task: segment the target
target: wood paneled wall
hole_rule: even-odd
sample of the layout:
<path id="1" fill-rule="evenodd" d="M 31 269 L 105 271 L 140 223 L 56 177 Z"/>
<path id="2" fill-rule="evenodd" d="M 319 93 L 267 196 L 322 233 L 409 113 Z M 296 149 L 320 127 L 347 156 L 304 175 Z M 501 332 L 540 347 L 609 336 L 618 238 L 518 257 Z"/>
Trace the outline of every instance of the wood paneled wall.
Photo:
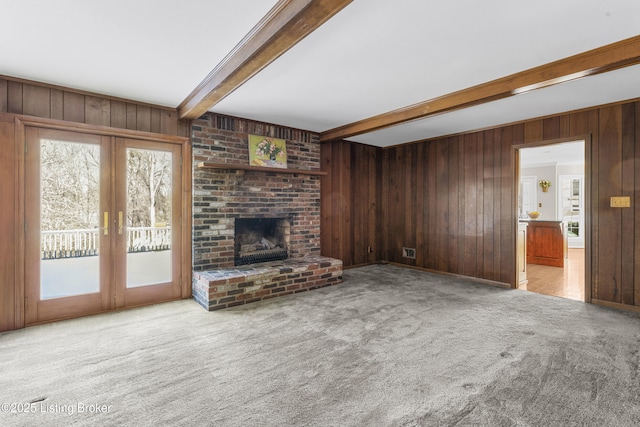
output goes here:
<path id="1" fill-rule="evenodd" d="M 640 102 L 626 102 L 482 131 L 382 149 L 365 147 L 346 142 L 325 143 L 322 148 L 323 169 L 330 172 L 322 187 L 323 212 L 322 216 L 323 254 L 342 259 L 346 266 L 369 262 L 371 257 L 363 257 L 363 235 L 375 237 L 377 259 L 511 284 L 515 281 L 515 236 L 516 210 L 514 200 L 516 177 L 515 159 L 513 147 L 547 141 L 589 137 L 591 142 L 586 170 L 590 177 L 590 206 L 587 212 L 590 229 L 592 257 L 587 264 L 587 273 L 591 280 L 591 297 L 593 301 L 613 306 L 640 307 Z M 632 208 L 610 208 L 611 196 L 631 196 Z M 402 246 L 416 248 L 416 260 L 402 258 Z"/>
<path id="2" fill-rule="evenodd" d="M 18 186 L 17 176 L 18 172 L 18 164 L 14 142 L 15 122 L 13 118 L 0 114 L 0 193 L 1 197 L 0 210 L 0 331 L 14 329 L 16 324 L 15 319 L 15 288 L 17 269 L 15 256 L 16 250 L 15 245 L 17 241 L 16 236 L 16 209 Z"/>
<path id="3" fill-rule="evenodd" d="M 339 141 L 323 144 L 321 148 L 321 169 L 329 173 L 321 179 L 321 246 L 323 254 L 341 259 L 348 266 L 372 263 L 381 258 L 382 252 L 378 230 L 380 226 L 377 202 L 381 188 L 381 178 L 377 173 L 379 166 L 379 148 Z"/>
<path id="4" fill-rule="evenodd" d="M 132 102 L 88 93 L 83 93 L 21 80 L 0 77 L 0 112 L 17 114 L 125 129 L 158 133 L 168 135 L 189 136 L 189 122 L 178 120 L 177 110 Z"/>
<path id="5" fill-rule="evenodd" d="M 384 150 L 381 174 L 384 188 L 381 203 L 382 235 L 386 236 L 384 260 L 452 273 L 502 282 L 510 282 L 515 273 L 515 259 L 511 242 L 513 224 L 503 220 L 513 208 L 510 137 L 514 129 L 506 128 L 434 140 L 427 143 L 403 145 Z M 416 259 L 402 258 L 402 247 L 416 248 Z"/>

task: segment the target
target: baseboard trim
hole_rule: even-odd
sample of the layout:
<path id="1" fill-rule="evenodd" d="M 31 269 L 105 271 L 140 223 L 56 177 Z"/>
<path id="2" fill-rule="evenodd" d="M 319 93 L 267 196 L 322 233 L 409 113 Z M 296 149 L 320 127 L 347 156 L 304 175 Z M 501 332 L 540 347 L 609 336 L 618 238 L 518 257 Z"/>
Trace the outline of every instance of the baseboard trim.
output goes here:
<path id="1" fill-rule="evenodd" d="M 422 267 L 414 266 L 400 263 L 392 262 L 381 262 L 383 263 L 400 267 L 413 269 L 427 272 L 437 274 L 458 278 L 464 279 L 480 283 L 498 287 L 506 289 L 512 289 L 511 285 L 507 283 L 501 282 L 469 276 L 430 269 Z"/>
<path id="2" fill-rule="evenodd" d="M 343 266 L 343 270 L 345 270 L 355 268 L 365 267 L 367 266 L 379 264 L 379 262 L 370 262 L 368 263 L 356 264 L 347 266 Z"/>
<path id="3" fill-rule="evenodd" d="M 640 307 L 624 304 L 613 302 L 592 298 L 591 301 L 593 304 L 625 311 L 629 311 L 633 312 L 640 313 Z"/>

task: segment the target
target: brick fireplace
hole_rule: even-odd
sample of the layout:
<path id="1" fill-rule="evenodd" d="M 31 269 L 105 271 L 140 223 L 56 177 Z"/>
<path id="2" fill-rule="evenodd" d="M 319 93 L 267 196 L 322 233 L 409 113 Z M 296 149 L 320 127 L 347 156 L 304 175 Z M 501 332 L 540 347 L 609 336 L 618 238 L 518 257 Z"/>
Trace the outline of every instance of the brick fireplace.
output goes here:
<path id="1" fill-rule="evenodd" d="M 193 163 L 193 242 L 194 298 L 207 309 L 223 308 L 252 301 L 339 283 L 342 272 L 342 262 L 320 256 L 320 193 L 321 177 L 316 174 L 320 169 L 320 147 L 319 134 L 232 117 L 208 113 L 192 123 Z M 276 169 L 264 171 L 241 168 L 249 163 L 248 134 L 262 135 L 286 140 L 288 168 L 299 173 L 289 173 Z M 267 289 L 257 285 L 237 286 L 220 285 L 220 277 L 242 284 L 248 276 L 254 277 L 256 267 L 260 267 L 261 277 L 270 277 Z M 260 251 L 264 255 L 280 253 L 282 260 L 267 260 L 272 263 L 272 276 L 263 263 L 256 265 L 251 262 L 251 251 Z M 258 231 L 247 225 L 250 220 L 268 230 Z M 213 167 L 197 168 L 201 162 L 217 165 Z M 296 272 L 306 275 L 298 277 L 288 277 Z M 305 270 L 308 263 L 311 269 Z"/>

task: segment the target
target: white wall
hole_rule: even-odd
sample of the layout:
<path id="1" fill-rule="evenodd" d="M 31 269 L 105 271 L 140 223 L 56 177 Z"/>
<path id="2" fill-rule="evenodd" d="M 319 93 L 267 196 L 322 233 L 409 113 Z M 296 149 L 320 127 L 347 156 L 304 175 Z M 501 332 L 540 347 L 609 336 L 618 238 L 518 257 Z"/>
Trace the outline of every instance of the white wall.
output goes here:
<path id="1" fill-rule="evenodd" d="M 535 175 L 538 181 L 543 180 L 550 180 L 552 184 L 547 193 L 543 192 L 541 187 L 537 184 L 537 199 L 539 207 L 537 209 L 540 213 L 539 220 L 557 220 L 557 199 L 556 190 L 558 189 L 557 182 L 558 171 L 556 165 L 544 166 L 528 168 L 521 168 L 521 176 L 530 176 Z"/>
<path id="2" fill-rule="evenodd" d="M 584 173 L 584 166 L 583 164 L 580 164 L 576 165 L 558 165 L 557 168 L 557 175 L 583 175 Z"/>

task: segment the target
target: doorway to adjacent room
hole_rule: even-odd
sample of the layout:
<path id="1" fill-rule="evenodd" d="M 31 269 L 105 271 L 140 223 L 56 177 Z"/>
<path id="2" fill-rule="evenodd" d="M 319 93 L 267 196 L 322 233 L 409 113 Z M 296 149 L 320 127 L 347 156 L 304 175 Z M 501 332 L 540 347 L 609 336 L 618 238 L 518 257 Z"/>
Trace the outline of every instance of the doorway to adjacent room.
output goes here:
<path id="1" fill-rule="evenodd" d="M 586 290 L 585 279 L 586 239 L 587 227 L 585 214 L 588 210 L 588 199 L 585 192 L 585 140 L 538 144 L 517 149 L 519 162 L 518 177 L 518 288 L 539 293 L 584 301 L 589 299 Z"/>

